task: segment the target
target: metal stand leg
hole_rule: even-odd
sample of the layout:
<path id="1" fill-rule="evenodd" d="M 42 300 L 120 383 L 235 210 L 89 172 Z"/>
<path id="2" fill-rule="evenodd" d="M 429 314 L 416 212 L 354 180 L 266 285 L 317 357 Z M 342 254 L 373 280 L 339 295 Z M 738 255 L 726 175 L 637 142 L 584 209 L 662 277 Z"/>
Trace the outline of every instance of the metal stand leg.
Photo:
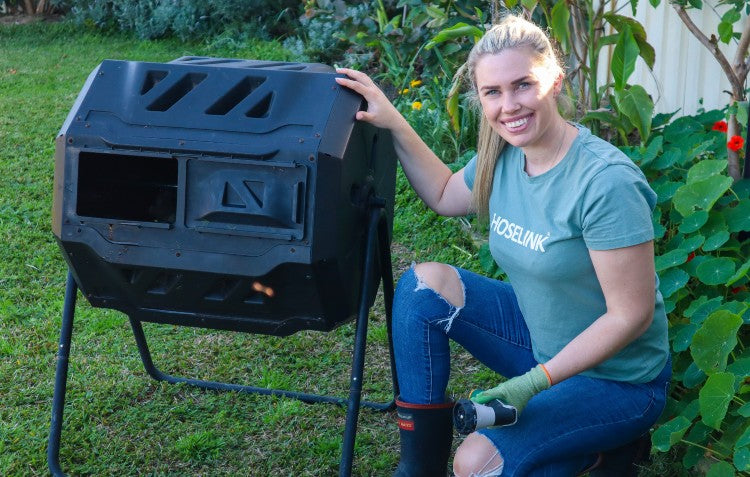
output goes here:
<path id="1" fill-rule="evenodd" d="M 175 376 L 162 372 L 154 364 L 143 329 L 141 321 L 130 317 L 130 322 L 141 359 L 148 374 L 155 379 L 172 383 L 184 383 L 206 389 L 280 396 L 297 399 L 310 403 L 330 403 L 347 406 L 347 411 L 339 473 L 340 477 L 348 477 L 351 473 L 359 410 L 362 406 L 382 411 L 395 409 L 395 398 L 398 394 L 395 364 L 393 360 L 392 325 L 392 309 L 394 290 L 387 223 L 382 213 L 382 205 L 375 204 L 370 211 L 367 233 L 365 259 L 357 320 L 348 399 L 338 397 L 196 379 Z M 394 399 L 388 402 L 361 401 L 362 383 L 369 311 L 368 298 L 383 279 L 383 284 L 388 344 Z M 77 292 L 77 286 L 70 271 L 68 275 L 59 347 L 48 450 L 48 466 L 54 476 L 64 476 L 59 463 L 59 452 L 72 330 Z M 377 279 L 371 279 L 375 271 L 374 266 L 379 266 L 380 273 Z"/>
<path id="2" fill-rule="evenodd" d="M 77 283 L 69 270 L 67 278 L 61 329 L 57 359 L 50 431 L 48 442 L 47 460 L 49 468 L 53 476 L 64 476 L 59 461 L 59 454 L 67 381 L 69 357 L 75 308 L 77 295 Z"/>
<path id="3" fill-rule="evenodd" d="M 373 271 L 373 264 L 379 259 L 375 254 L 377 244 L 376 235 L 381 216 L 381 210 L 374 210 L 370 213 L 363 278 L 363 285 L 360 298 L 360 305 L 356 328 L 355 341 L 350 382 L 350 391 L 342 450 L 342 457 L 340 462 L 339 477 L 348 477 L 351 473 L 354 447 L 361 396 L 369 309 L 367 298 L 371 294 L 373 282 L 370 278 Z M 377 281 L 373 284 L 377 286 Z"/>

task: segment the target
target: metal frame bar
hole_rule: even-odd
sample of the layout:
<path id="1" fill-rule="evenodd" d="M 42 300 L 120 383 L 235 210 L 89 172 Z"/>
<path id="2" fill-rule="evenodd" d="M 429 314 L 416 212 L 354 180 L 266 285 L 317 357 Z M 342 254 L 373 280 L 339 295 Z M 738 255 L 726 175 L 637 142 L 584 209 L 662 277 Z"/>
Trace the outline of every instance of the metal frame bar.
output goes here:
<path id="1" fill-rule="evenodd" d="M 348 399 L 340 397 L 299 392 L 180 377 L 162 372 L 154 364 L 140 320 L 129 317 L 135 340 L 146 371 L 153 379 L 173 383 L 184 383 L 209 390 L 230 391 L 278 396 L 297 399 L 309 403 L 328 403 L 348 406 L 343 439 L 342 454 L 339 470 L 339 477 L 349 477 L 351 473 L 359 410 L 363 406 L 380 412 L 395 409 L 395 399 L 399 392 L 393 355 L 392 330 L 392 311 L 394 288 L 387 222 L 383 214 L 383 202 L 373 197 L 370 204 L 368 221 L 365 259 L 356 328 Z M 393 383 L 394 399 L 388 402 L 361 401 L 367 330 L 370 309 L 367 298 L 382 280 L 383 286 L 392 383 Z M 78 286 L 70 270 L 68 272 L 56 369 L 51 421 L 47 455 L 48 466 L 53 476 L 65 476 L 60 464 L 59 456 L 67 382 L 69 358 Z M 374 265 L 379 267 L 380 275 L 377 280 L 371 280 Z"/>

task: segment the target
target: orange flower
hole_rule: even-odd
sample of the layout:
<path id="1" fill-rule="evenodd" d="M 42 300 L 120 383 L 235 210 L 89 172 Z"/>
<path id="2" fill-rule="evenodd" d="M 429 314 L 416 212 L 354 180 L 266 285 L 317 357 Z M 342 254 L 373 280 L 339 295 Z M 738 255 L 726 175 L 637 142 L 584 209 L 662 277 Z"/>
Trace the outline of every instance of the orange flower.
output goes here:
<path id="1" fill-rule="evenodd" d="M 695 258 L 695 252 L 690 252 L 690 253 L 687 258 L 687 262 L 689 262 Z"/>
<path id="2" fill-rule="evenodd" d="M 422 106 L 422 103 L 419 101 L 414 101 L 412 104 L 412 109 L 415 110 L 421 110 Z"/>
<path id="3" fill-rule="evenodd" d="M 422 81 L 417 79 L 418 80 L 412 80 L 410 83 L 410 87 L 412 88 L 420 86 L 422 83 Z"/>
<path id="4" fill-rule="evenodd" d="M 721 120 L 716 122 L 713 125 L 712 130 L 726 133 L 728 130 L 728 125 L 726 121 Z"/>
<path id="5" fill-rule="evenodd" d="M 731 150 L 736 152 L 738 151 L 743 147 L 744 143 L 744 139 L 740 136 L 735 135 L 731 137 L 727 144 L 727 147 Z"/>

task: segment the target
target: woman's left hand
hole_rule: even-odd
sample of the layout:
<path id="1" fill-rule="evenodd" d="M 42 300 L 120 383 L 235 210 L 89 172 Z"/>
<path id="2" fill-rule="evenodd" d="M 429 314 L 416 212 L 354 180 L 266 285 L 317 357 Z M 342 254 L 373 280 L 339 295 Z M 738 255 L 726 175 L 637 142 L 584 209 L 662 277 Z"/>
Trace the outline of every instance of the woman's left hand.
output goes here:
<path id="1" fill-rule="evenodd" d="M 538 365 L 526 373 L 508 380 L 493 388 L 483 391 L 472 398 L 473 401 L 481 404 L 485 404 L 495 399 L 499 400 L 505 404 L 515 407 L 518 415 L 519 415 L 533 396 L 544 390 L 548 389 L 551 385 L 547 375 L 541 367 L 541 365 Z"/>

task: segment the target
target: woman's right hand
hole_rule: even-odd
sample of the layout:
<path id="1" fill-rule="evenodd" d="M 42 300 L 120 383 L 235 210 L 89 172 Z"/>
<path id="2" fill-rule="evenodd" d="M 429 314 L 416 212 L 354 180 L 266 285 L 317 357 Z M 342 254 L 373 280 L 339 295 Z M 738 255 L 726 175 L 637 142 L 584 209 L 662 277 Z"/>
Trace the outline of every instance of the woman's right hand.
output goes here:
<path id="1" fill-rule="evenodd" d="M 336 77 L 335 80 L 339 85 L 349 88 L 362 96 L 367 102 L 367 111 L 357 111 L 356 119 L 370 123 L 377 127 L 385 129 L 393 129 L 400 121 L 404 121 L 403 117 L 381 90 L 367 74 L 359 71 L 347 68 L 336 68 L 337 73 L 346 75 L 346 77 Z"/>

